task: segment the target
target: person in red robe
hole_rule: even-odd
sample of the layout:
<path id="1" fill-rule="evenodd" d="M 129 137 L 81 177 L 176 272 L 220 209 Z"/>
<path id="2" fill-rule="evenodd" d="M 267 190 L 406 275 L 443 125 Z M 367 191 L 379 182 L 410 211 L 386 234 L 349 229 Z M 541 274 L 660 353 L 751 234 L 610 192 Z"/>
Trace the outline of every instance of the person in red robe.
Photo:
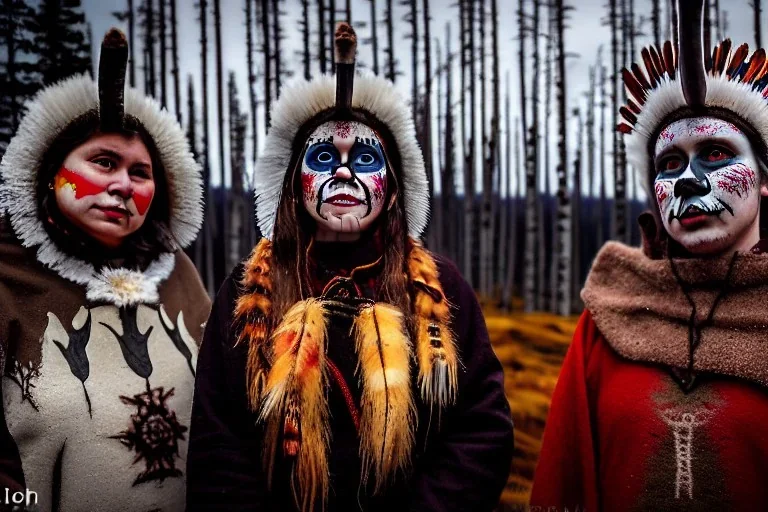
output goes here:
<path id="1" fill-rule="evenodd" d="M 637 64 L 623 74 L 630 100 L 621 110 L 623 121 L 617 128 L 627 136 L 627 153 L 633 166 L 644 175 L 656 205 L 640 218 L 644 241 L 641 249 L 609 241 L 598 255 L 582 292 L 585 306 L 553 395 L 530 501 L 532 511 L 717 510 L 765 510 L 768 505 L 768 430 L 768 254 L 760 231 L 761 199 L 768 195 L 768 77 L 763 48 L 750 55 L 746 45 L 736 48 L 726 39 L 705 60 L 701 48 L 701 2 L 680 3 L 680 51 L 670 43 L 642 50 L 645 72 Z"/>

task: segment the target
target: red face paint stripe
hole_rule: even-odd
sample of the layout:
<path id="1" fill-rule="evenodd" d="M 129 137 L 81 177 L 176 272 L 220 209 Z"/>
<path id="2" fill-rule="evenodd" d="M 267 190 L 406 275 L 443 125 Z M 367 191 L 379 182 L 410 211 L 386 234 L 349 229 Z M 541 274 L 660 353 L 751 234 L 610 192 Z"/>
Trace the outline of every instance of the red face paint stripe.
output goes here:
<path id="1" fill-rule="evenodd" d="M 133 198 L 135 204 L 138 212 L 140 216 L 144 216 L 149 207 L 153 197 L 153 194 L 144 194 L 134 193 Z"/>
<path id="2" fill-rule="evenodd" d="M 86 196 L 98 194 L 105 191 L 107 188 L 95 184 L 79 174 L 64 167 L 59 170 L 58 175 L 59 179 L 55 180 L 58 187 L 70 184 L 74 186 L 76 200 Z"/>

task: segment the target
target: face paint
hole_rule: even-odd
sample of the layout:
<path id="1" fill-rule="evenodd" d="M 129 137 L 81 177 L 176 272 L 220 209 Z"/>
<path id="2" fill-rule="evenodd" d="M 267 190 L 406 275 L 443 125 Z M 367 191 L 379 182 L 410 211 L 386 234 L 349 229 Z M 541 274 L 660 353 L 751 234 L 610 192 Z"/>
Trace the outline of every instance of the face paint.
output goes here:
<path id="1" fill-rule="evenodd" d="M 361 123 L 344 121 L 330 121 L 317 128 L 310 136 L 307 142 L 301 173 L 303 200 L 306 211 L 316 220 L 319 238 L 333 238 L 333 234 L 346 234 L 351 239 L 368 228 L 382 211 L 387 192 L 387 174 L 384 153 L 377 135 L 371 128 Z"/>
<path id="2" fill-rule="evenodd" d="M 758 162 L 747 137 L 733 124 L 716 118 L 700 117 L 676 121 L 663 129 L 656 143 L 654 158 L 657 175 L 654 184 L 655 195 L 664 227 L 673 239 L 694 254 L 714 254 L 734 250 L 750 249 L 759 238 L 758 214 L 761 191 Z"/>
<path id="3" fill-rule="evenodd" d="M 101 185 L 93 183 L 86 178 L 71 170 L 62 167 L 59 171 L 55 179 L 55 188 L 60 188 L 66 186 L 70 187 L 75 193 L 75 198 L 80 199 L 84 197 L 101 193 L 106 191 L 105 187 Z"/>
<path id="4" fill-rule="evenodd" d="M 128 236 L 140 228 L 144 223 L 155 193 L 155 184 L 152 174 L 151 158 L 146 147 L 139 137 L 116 134 L 97 134 L 70 152 L 54 179 L 54 191 L 56 202 L 63 216 L 86 234 L 107 246 L 116 247 Z"/>
<path id="5" fill-rule="evenodd" d="M 132 197 L 139 215 L 144 216 L 148 209 L 153 198 L 154 190 L 150 193 L 134 192 Z"/>

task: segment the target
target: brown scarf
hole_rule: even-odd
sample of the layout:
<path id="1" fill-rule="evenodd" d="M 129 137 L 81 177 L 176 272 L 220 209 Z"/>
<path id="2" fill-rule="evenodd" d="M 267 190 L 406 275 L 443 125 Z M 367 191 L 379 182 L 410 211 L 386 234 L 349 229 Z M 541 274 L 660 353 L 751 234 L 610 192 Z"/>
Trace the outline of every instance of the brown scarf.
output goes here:
<path id="1" fill-rule="evenodd" d="M 264 238 L 256 247 L 246 264 L 241 284 L 245 292 L 238 298 L 234 316 L 239 329 L 238 343 L 248 343 L 247 375 L 249 403 L 266 427 L 264 462 L 271 475 L 279 438 L 283 439 L 282 454 L 295 459 L 294 472 L 301 509 L 310 509 L 317 498 L 325 500 L 328 490 L 328 414 L 325 391 L 331 369 L 325 355 L 328 316 L 321 299 L 312 298 L 296 303 L 284 316 L 280 324 L 270 334 L 266 324 L 271 306 L 271 243 Z M 372 475 L 376 490 L 383 488 L 390 479 L 409 464 L 414 435 L 415 405 L 411 390 L 410 362 L 415 359 L 422 401 L 437 408 L 455 402 L 457 388 L 458 356 L 450 323 L 450 308 L 439 281 L 437 265 L 429 253 L 414 242 L 409 253 L 408 274 L 414 293 L 414 340 L 410 340 L 404 316 L 412 314 L 383 303 L 365 305 L 353 323 L 362 389 L 359 437 L 364 481 Z"/>
<path id="2" fill-rule="evenodd" d="M 598 254 L 581 295 L 597 326 L 611 347 L 622 356 L 635 361 L 655 363 L 679 369 L 690 368 L 696 372 L 709 372 L 746 379 L 768 387 L 768 254 L 739 253 L 733 257 L 714 259 L 649 259 L 641 250 L 610 241 Z"/>

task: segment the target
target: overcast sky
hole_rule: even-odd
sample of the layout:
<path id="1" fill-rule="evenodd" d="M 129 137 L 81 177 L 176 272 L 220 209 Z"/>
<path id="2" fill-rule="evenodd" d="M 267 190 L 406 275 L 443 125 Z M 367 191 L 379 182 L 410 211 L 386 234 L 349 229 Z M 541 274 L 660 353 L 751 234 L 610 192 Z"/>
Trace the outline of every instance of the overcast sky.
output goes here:
<path id="1" fill-rule="evenodd" d="M 566 50 L 574 56 L 568 60 L 566 69 L 569 110 L 578 104 L 583 106 L 584 95 L 589 85 L 589 66 L 593 66 L 599 45 L 605 45 L 604 53 L 610 51 L 610 32 L 603 22 L 607 12 L 603 0 L 571 0 L 574 6 L 565 36 Z M 231 69 L 237 76 L 242 108 L 246 110 L 248 103 L 244 0 L 222 0 L 223 42 L 223 64 L 225 77 Z M 178 0 L 179 31 L 183 113 L 186 124 L 186 76 L 193 74 L 199 105 L 200 83 L 200 36 L 197 6 L 195 0 Z M 512 117 L 519 117 L 517 16 L 518 0 L 497 0 L 499 8 L 499 43 L 502 81 L 508 72 L 512 82 Z M 283 58 L 290 68 L 301 74 L 301 32 L 297 22 L 301 15 L 301 0 L 282 0 L 283 22 L 287 39 L 284 45 Z M 752 9 L 747 0 L 720 1 L 722 10 L 727 11 L 728 29 L 726 35 L 738 43 L 747 42 L 754 48 Z M 410 25 L 402 20 L 408 10 L 397 0 L 393 0 L 396 20 L 396 54 L 402 74 L 396 83 L 406 97 L 410 97 Z M 83 0 L 86 15 L 91 23 L 96 44 L 112 25 L 127 30 L 127 26 L 117 21 L 111 13 L 125 8 L 126 0 Z M 430 0 L 433 40 L 437 39 L 444 52 L 446 41 L 446 24 L 451 24 L 453 50 L 457 49 L 458 11 L 455 0 Z M 213 16 L 209 13 L 209 66 L 211 119 L 216 120 L 214 31 L 212 24 Z M 370 0 L 352 0 L 353 22 L 368 21 L 370 14 Z M 210 129 L 212 171 L 218 184 L 218 135 L 212 122 Z M 650 0 L 635 0 L 635 14 L 641 18 L 649 18 L 651 4 Z M 364 64 L 372 63 L 370 44 L 360 44 L 357 59 Z M 384 62 L 383 50 L 386 45 L 383 27 L 379 29 L 380 62 Z M 369 29 L 358 24 L 358 38 L 365 41 L 369 36 Z M 344 0 L 336 0 L 338 19 L 343 19 Z M 649 42 L 650 37 L 640 37 L 637 43 L 636 58 L 641 47 Z M 380 22 L 384 16 L 385 0 L 378 0 Z M 316 9 L 310 9 L 310 23 L 317 28 Z M 571 135 L 569 151 L 573 152 L 577 144 Z M 646 22 L 640 29 L 650 34 L 650 23 Z M 530 0 L 525 0 L 526 8 L 530 11 Z M 141 58 L 137 62 L 137 74 L 140 70 Z M 262 126 L 259 140 L 264 139 Z M 437 52 L 437 45 L 433 44 L 433 52 Z M 139 75 L 136 82 L 142 83 Z"/>

